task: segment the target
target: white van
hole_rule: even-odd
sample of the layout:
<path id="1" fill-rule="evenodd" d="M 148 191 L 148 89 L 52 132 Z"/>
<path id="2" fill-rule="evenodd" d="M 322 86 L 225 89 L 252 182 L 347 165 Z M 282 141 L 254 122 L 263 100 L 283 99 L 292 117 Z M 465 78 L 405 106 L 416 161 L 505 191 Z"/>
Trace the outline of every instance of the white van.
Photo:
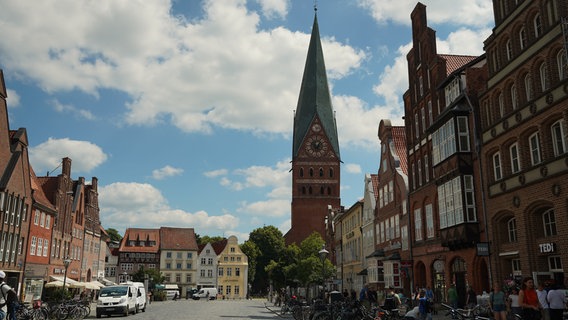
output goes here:
<path id="1" fill-rule="evenodd" d="M 192 299 L 197 300 L 201 299 L 202 298 L 209 298 L 207 299 L 212 300 L 216 299 L 218 292 L 217 288 L 201 288 L 197 293 L 193 294 Z"/>
<path id="2" fill-rule="evenodd" d="M 136 313 L 137 309 L 137 303 L 136 299 L 137 293 L 137 289 L 134 285 L 118 285 L 105 287 L 101 288 L 98 296 L 96 310 L 96 317 L 100 319 L 102 315 L 107 315 L 118 314 L 126 316 L 130 313 Z"/>
<path id="3" fill-rule="evenodd" d="M 121 283 L 121 285 L 131 285 L 135 287 L 136 287 L 137 291 L 136 300 L 136 314 L 140 311 L 144 312 L 146 311 L 147 303 L 148 305 L 147 297 L 144 285 L 142 282 L 135 282 L 127 281 L 129 282 Z"/>

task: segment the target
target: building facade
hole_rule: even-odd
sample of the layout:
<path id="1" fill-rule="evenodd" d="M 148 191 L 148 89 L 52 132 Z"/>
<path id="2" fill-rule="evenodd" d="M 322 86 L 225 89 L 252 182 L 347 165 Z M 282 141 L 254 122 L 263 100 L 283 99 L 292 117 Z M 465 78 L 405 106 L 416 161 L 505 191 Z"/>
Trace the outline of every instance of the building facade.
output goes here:
<path id="1" fill-rule="evenodd" d="M 495 22 L 493 32 L 485 42 L 489 75 L 486 93 L 481 97 L 479 113 L 483 147 L 481 155 L 489 222 L 491 261 L 494 277 L 498 281 L 533 276 L 538 283 L 545 279 L 555 279 L 559 284 L 564 282 L 568 256 L 560 250 L 568 245 L 568 217 L 566 213 L 568 209 L 568 154 L 567 133 L 568 107 L 567 52 L 568 30 L 565 19 L 568 15 L 568 3 L 558 0 L 519 1 L 493 1 Z"/>
<path id="2" fill-rule="evenodd" d="M 407 208 L 408 186 L 405 128 L 401 126 L 393 126 L 390 120 L 384 119 L 379 123 L 378 132 L 378 137 L 381 142 L 380 164 L 377 174 L 377 205 L 374 212 L 375 252 L 369 260 L 373 267 L 369 272 L 373 275 L 372 279 L 379 289 L 391 287 L 409 293 L 412 286 L 410 279 L 412 269 L 410 265 L 411 258 L 409 242 L 409 217 Z"/>
<path id="3" fill-rule="evenodd" d="M 218 281 L 217 279 L 218 293 L 221 295 L 223 299 L 245 299 L 248 295 L 248 258 L 241 250 L 238 244 L 238 240 L 236 236 L 230 236 L 227 240 L 226 246 L 218 256 Z"/>
<path id="4" fill-rule="evenodd" d="M 366 283 L 366 277 L 367 271 L 364 267 L 363 263 L 362 244 L 363 238 L 362 233 L 363 211 L 363 200 L 357 202 L 336 217 L 337 221 L 341 224 L 341 236 L 342 270 L 343 288 L 349 291 L 354 290 L 358 293 Z"/>
<path id="5" fill-rule="evenodd" d="M 118 267 L 116 270 L 116 283 L 128 281 L 131 279 L 131 274 L 136 272 L 141 269 L 156 269 L 160 268 L 160 229 L 127 228 L 118 250 Z"/>
<path id="6" fill-rule="evenodd" d="M 196 287 L 198 259 L 198 246 L 193 228 L 180 228 L 162 227 L 159 229 L 160 241 L 160 250 L 159 254 L 160 260 L 159 268 L 165 279 L 164 285 L 177 285 L 180 292 L 181 297 L 187 297 L 187 292 Z"/>
<path id="7" fill-rule="evenodd" d="M 196 284 L 197 282 L 197 289 L 206 288 L 214 288 L 218 287 L 218 256 L 224 249 L 227 243 L 226 239 L 221 241 L 213 243 L 208 243 L 204 245 L 200 245 L 199 252 L 197 260 L 198 264 L 198 270 Z"/>
<path id="8" fill-rule="evenodd" d="M 294 243 L 299 244 L 315 230 L 325 239 L 326 235 L 325 220 L 330 206 L 334 209 L 340 208 L 340 156 L 337 129 L 327 78 L 317 19 L 315 15 L 312 32 L 298 102 L 294 118 L 292 160 L 292 192 L 291 215 L 291 228 L 285 235 L 286 244 Z"/>

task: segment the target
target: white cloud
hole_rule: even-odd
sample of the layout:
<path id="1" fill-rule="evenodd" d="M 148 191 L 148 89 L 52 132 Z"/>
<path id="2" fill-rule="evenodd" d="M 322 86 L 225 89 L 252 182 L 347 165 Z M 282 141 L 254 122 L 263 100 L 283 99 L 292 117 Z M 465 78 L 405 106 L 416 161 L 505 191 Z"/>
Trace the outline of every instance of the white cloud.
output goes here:
<path id="1" fill-rule="evenodd" d="M 162 180 L 166 178 L 181 175 L 184 171 L 183 169 L 179 168 L 175 168 L 171 166 L 167 165 L 165 167 L 158 169 L 152 171 L 152 177 L 157 180 Z"/>
<path id="2" fill-rule="evenodd" d="M 211 215 L 204 211 L 199 211 L 192 213 L 177 209 L 170 208 L 166 200 L 158 189 L 149 184 L 118 182 L 99 188 L 99 198 L 102 224 L 107 227 L 112 227 L 120 231 L 129 227 L 144 228 L 156 228 L 156 226 L 189 227 L 199 230 L 198 234 L 217 234 L 237 228 L 240 220 L 234 215 L 227 213 L 216 215 Z"/>
<path id="3" fill-rule="evenodd" d="M 301 77 L 310 35 L 302 32 L 293 32 L 282 27 L 266 30 L 259 30 L 260 14 L 247 10 L 245 1 L 203 1 L 204 18 L 188 20 L 171 15 L 171 1 L 128 2 L 107 0 L 93 2 L 61 0 L 56 7 L 49 3 L 40 3 L 30 6 L 18 0 L 3 0 L 0 16 L 4 37 L 0 45 L 0 52 L 4 64 L 35 82 L 47 92 L 65 92 L 76 90 L 98 96 L 102 88 L 127 93 L 132 100 L 125 106 L 124 120 L 131 124 L 152 125 L 167 120 L 185 132 L 211 132 L 214 126 L 261 133 L 290 134 L 289 122 L 281 119 L 291 118 L 298 94 L 298 82 Z M 365 53 L 331 39 L 323 39 L 327 70 L 333 79 L 350 74 L 366 58 Z M 261 1 L 263 9 L 283 16 L 288 10 L 288 1 Z M 283 107 L 275 109 L 274 100 Z M 270 70 L 270 77 L 266 77 L 266 70 Z"/>
<path id="4" fill-rule="evenodd" d="M 227 175 L 228 171 L 227 169 L 218 169 L 220 170 L 216 170 L 205 172 L 204 174 L 206 177 L 213 178 L 221 176 Z"/>
<path id="5" fill-rule="evenodd" d="M 473 26 L 484 26 L 493 22 L 493 9 L 492 0 L 425 0 L 420 1 L 427 6 L 427 20 L 432 24 L 450 23 L 455 24 L 465 24 Z M 418 2 L 414 0 L 358 0 L 359 5 L 364 8 L 371 10 L 373 16 L 378 22 L 383 23 L 391 21 L 401 24 L 411 24 L 410 15 Z"/>
<path id="6" fill-rule="evenodd" d="M 94 120 L 96 117 L 89 111 L 84 109 L 80 109 L 72 105 L 64 104 L 60 102 L 57 100 L 52 100 L 51 103 L 55 110 L 60 113 L 70 113 L 82 118 L 89 120 Z"/>
<path id="7" fill-rule="evenodd" d="M 285 18 L 288 12 L 290 4 L 290 0 L 256 0 L 260 5 L 262 9 L 263 15 L 269 18 Z"/>
<path id="8" fill-rule="evenodd" d="M 6 88 L 7 99 L 7 103 L 8 107 L 12 108 L 20 106 L 20 97 L 16 91 L 15 90 L 7 89 Z"/>
<path id="9" fill-rule="evenodd" d="M 72 160 L 72 172 L 79 173 L 88 173 L 106 161 L 108 157 L 100 147 L 90 142 L 86 141 L 72 140 L 68 138 L 57 139 L 55 138 L 49 138 L 48 140 L 34 147 L 29 147 L 30 161 L 37 174 L 42 175 L 41 172 L 52 171 L 60 165 L 63 158 L 68 157 Z"/>
<path id="10" fill-rule="evenodd" d="M 347 172 L 347 173 L 356 174 L 360 174 L 362 171 L 361 167 L 359 164 L 355 164 L 351 163 L 353 164 L 347 164 L 346 163 L 345 168 Z"/>

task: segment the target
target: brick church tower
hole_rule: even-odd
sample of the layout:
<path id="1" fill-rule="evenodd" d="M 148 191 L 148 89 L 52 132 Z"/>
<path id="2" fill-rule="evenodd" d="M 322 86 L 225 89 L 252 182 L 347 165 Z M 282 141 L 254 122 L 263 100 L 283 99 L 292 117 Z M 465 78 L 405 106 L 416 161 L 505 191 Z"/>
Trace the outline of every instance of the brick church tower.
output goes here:
<path id="1" fill-rule="evenodd" d="M 340 208 L 340 155 L 336 123 L 328 85 L 316 13 L 314 21 L 298 102 L 294 118 L 292 161 L 292 192 L 291 215 L 291 228 L 285 235 L 286 244 L 296 243 L 298 245 L 314 231 L 319 232 L 325 240 L 325 220 L 330 209 Z"/>

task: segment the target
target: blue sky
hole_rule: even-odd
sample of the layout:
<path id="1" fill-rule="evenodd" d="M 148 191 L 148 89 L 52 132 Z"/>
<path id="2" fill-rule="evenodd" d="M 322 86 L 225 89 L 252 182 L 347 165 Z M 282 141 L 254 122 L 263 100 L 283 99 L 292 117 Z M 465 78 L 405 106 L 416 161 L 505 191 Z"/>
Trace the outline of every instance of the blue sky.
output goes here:
<path id="1" fill-rule="evenodd" d="M 0 66 L 3 70 L 7 88 L 10 128 L 27 127 L 31 162 L 38 175 L 59 175 L 61 157 L 72 158 L 72 177 L 99 178 L 99 202 L 103 227 L 116 229 L 122 234 L 127 227 L 192 226 L 199 235 L 222 236 L 236 235 L 243 242 L 253 229 L 272 224 L 285 233 L 290 226 L 292 127 L 314 14 L 314 0 L 184 0 L 170 1 L 58 0 L 44 1 L 0 0 Z M 348 208 L 363 196 L 365 173 L 376 173 L 379 162 L 378 125 L 381 119 L 391 119 L 395 125 L 402 125 L 403 108 L 402 95 L 408 87 L 406 57 L 411 45 L 410 14 L 417 2 L 404 0 L 319 0 L 317 13 L 337 124 L 342 158 L 341 185 L 342 204 Z M 423 2 L 427 7 L 428 23 L 436 32 L 438 53 L 480 55 L 494 24 L 491 0 L 432 0 Z"/>

